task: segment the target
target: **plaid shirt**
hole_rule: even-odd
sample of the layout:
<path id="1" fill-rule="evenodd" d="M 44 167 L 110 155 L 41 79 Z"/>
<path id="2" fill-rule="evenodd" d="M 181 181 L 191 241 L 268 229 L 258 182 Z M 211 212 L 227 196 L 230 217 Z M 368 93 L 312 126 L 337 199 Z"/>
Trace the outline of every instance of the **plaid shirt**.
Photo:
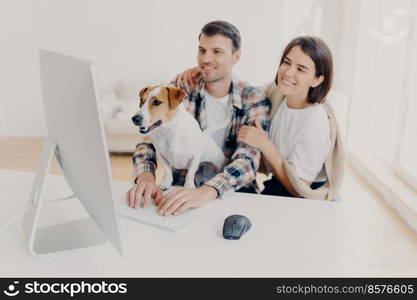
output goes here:
<path id="1" fill-rule="evenodd" d="M 237 142 L 237 134 L 240 128 L 244 125 L 254 125 L 256 119 L 260 120 L 262 126 L 265 130 L 269 130 L 270 116 L 270 103 L 263 91 L 238 80 L 233 77 L 230 89 L 229 98 L 233 108 L 231 123 L 228 129 L 223 150 L 229 163 L 224 167 L 222 171 L 204 183 L 216 189 L 221 199 L 227 192 L 239 190 L 242 187 L 253 187 L 259 191 L 255 179 L 260 160 L 260 151 L 257 149 L 248 145 Z M 154 146 L 150 143 L 141 143 L 137 145 L 133 158 L 132 156 L 134 171 L 138 177 L 142 173 L 149 172 L 155 174 L 156 166 L 156 154 Z M 183 101 L 185 107 L 195 118 L 199 124 L 202 130 L 207 129 L 207 121 L 206 100 L 201 92 L 204 83 L 201 79 L 198 89 L 189 93 Z M 173 173 L 174 185 L 183 185 L 185 180 L 186 170 L 173 169 Z"/>

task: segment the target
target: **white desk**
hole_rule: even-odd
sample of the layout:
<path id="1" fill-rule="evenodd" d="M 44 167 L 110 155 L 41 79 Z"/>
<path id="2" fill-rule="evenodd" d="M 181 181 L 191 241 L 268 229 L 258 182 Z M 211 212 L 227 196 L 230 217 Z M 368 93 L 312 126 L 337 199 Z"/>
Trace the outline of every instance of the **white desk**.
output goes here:
<path id="1" fill-rule="evenodd" d="M 346 224 L 343 206 L 339 203 L 248 194 L 233 193 L 227 199 L 210 201 L 207 205 L 197 211 L 198 217 L 195 221 L 176 233 L 172 233 L 121 218 L 122 241 L 124 246 L 125 258 L 120 257 L 114 248 L 108 243 L 102 246 L 65 255 L 37 258 L 30 256 L 21 224 L 23 216 L 19 217 L 4 233 L 0 234 L 0 277 L 17 277 L 31 276 L 42 277 L 213 277 L 296 277 L 351 276 L 346 241 Z M 34 177 L 34 173 L 0 170 L 0 227 L 25 207 L 30 188 Z M 45 214 L 41 219 L 51 224 L 86 216 L 77 200 L 61 202 L 45 205 Z M 222 228 L 224 219 L 231 214 L 241 214 L 247 216 L 254 226 L 239 240 L 233 241 L 222 239 Z M 70 193 L 63 177 L 49 174 L 46 186 L 46 194 L 51 198 L 66 196 Z M 130 186 L 129 182 L 114 182 L 116 193 L 123 194 Z"/>

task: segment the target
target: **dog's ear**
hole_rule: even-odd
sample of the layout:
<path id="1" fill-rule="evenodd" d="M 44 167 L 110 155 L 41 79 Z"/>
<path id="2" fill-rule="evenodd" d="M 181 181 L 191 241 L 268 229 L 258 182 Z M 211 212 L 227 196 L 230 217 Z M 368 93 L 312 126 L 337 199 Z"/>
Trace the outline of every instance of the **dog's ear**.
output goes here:
<path id="1" fill-rule="evenodd" d="M 139 94 L 140 106 L 141 108 L 144 103 L 145 101 L 145 99 L 143 99 L 143 96 L 145 93 L 153 88 L 152 86 L 148 86 L 146 87 L 141 90 L 140 90 Z"/>
<path id="2" fill-rule="evenodd" d="M 174 109 L 178 107 L 178 105 L 182 102 L 186 95 L 186 93 L 181 89 L 174 87 L 167 87 L 168 98 L 169 102 L 169 107 L 170 109 Z"/>
<path id="3" fill-rule="evenodd" d="M 148 86 L 144 88 L 141 90 L 140 89 L 139 96 L 141 99 L 142 97 L 145 93 L 145 92 L 151 88 L 151 86 Z"/>

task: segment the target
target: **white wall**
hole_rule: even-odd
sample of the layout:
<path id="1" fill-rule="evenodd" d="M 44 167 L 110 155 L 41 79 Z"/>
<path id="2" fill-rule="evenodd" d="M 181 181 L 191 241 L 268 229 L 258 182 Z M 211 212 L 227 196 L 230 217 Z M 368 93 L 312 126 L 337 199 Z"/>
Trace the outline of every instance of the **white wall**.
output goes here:
<path id="1" fill-rule="evenodd" d="M 274 77 L 282 49 L 288 41 L 299 33 L 313 33 L 313 28 L 308 27 L 308 32 L 302 32 L 302 26 L 311 15 L 311 6 L 318 1 L 258 0 L 213 0 L 209 1 L 197 0 L 153 1 L 117 0 L 0 0 L 0 136 L 42 136 L 46 134 L 41 105 L 41 93 L 39 83 L 38 48 L 44 48 L 88 59 L 94 62 L 100 91 L 113 88 L 120 79 L 133 78 L 145 81 L 168 80 L 172 78 L 180 71 L 196 64 L 197 37 L 202 26 L 211 20 L 220 19 L 226 20 L 236 25 L 241 30 L 243 54 L 240 63 L 235 67 L 235 72 L 239 77 L 257 85 L 266 83 Z M 342 6 L 342 1 L 338 1 L 337 8 Z"/>

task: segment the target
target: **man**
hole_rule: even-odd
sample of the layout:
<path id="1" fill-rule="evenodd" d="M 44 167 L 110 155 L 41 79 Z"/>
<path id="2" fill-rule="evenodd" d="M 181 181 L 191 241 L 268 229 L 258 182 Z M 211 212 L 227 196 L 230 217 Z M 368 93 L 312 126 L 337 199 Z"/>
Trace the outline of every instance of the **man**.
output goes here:
<path id="1" fill-rule="evenodd" d="M 237 142 L 237 134 L 240 127 L 244 125 L 253 125 L 256 118 L 265 128 L 269 122 L 269 103 L 263 92 L 251 86 L 232 77 L 232 68 L 239 61 L 241 53 L 240 45 L 241 41 L 240 34 L 236 27 L 226 21 L 213 21 L 204 26 L 199 36 L 198 65 L 202 77 L 196 90 L 189 92 L 183 102 L 187 110 L 196 118 L 201 128 L 205 129 L 223 120 L 231 113 L 231 123 L 228 127 L 213 136 L 214 140 L 222 147 L 229 162 L 220 173 L 195 188 L 188 188 L 180 187 L 163 196 L 160 188 L 155 183 L 156 156 L 154 146 L 149 143 L 138 144 L 132 159 L 134 168 L 137 175 L 134 186 L 128 191 L 128 200 L 131 207 L 139 208 L 143 195 L 143 207 L 147 207 L 154 198 L 160 214 L 167 215 L 180 213 L 192 207 L 200 207 L 210 200 L 223 197 L 226 193 L 232 191 L 255 192 L 257 188 L 255 179 L 260 159 L 259 149 Z M 183 185 L 187 170 L 173 170 L 174 185 Z M 197 173 L 204 172 L 204 168 L 200 168 Z"/>

